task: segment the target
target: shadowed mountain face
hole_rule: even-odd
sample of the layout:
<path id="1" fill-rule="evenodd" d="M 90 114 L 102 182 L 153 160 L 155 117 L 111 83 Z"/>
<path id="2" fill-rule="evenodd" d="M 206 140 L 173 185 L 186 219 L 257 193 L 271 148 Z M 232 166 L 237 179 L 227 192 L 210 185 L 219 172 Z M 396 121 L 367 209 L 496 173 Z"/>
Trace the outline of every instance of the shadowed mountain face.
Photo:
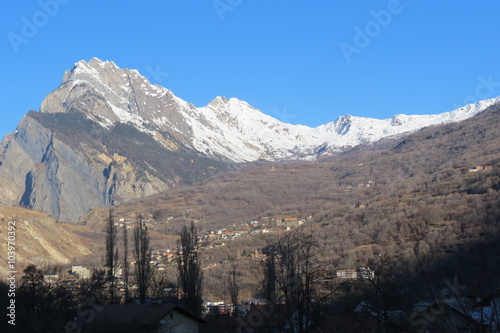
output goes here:
<path id="1" fill-rule="evenodd" d="M 204 158 L 177 143 L 162 136 L 161 140 L 168 141 L 175 149 L 169 150 L 157 140 L 129 125 L 119 123 L 109 128 L 105 128 L 87 118 L 79 111 L 56 114 L 45 114 L 32 111 L 22 119 L 17 131 L 5 137 L 0 148 L 3 152 L 0 156 L 0 204 L 5 205 L 20 205 L 46 212 L 58 220 L 74 223 L 89 210 L 96 207 L 108 206 L 160 192 L 180 183 L 188 183 L 202 179 L 227 167 L 222 163 Z"/>
<path id="2" fill-rule="evenodd" d="M 433 116 L 413 116 L 399 115 L 383 120 L 344 116 L 335 121 L 315 128 L 286 124 L 264 114 L 242 101 L 218 97 L 206 106 L 198 108 L 178 98 L 168 89 L 151 84 L 135 70 L 121 69 L 111 62 L 104 62 L 95 58 L 88 62 L 81 61 L 64 74 L 62 84 L 43 101 L 39 112 L 32 111 L 22 119 L 16 131 L 6 136 L 0 144 L 0 205 L 19 205 L 43 211 L 62 221 L 75 223 L 91 208 L 109 206 L 158 193 L 178 184 L 190 184 L 227 169 L 230 164 L 261 160 L 276 161 L 311 160 L 335 154 L 363 143 L 371 143 L 386 137 L 406 134 L 426 126 L 459 121 L 473 116 L 499 100 L 494 99 L 470 105 L 452 112 Z"/>

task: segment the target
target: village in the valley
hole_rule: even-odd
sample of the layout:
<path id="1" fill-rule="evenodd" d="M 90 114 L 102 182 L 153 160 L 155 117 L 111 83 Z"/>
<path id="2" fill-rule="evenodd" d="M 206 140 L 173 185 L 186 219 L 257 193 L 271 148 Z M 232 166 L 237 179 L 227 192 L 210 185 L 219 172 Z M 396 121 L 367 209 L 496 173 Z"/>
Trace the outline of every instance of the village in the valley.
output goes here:
<path id="1" fill-rule="evenodd" d="M 202 260 L 201 271 L 227 270 L 232 264 L 227 260 L 211 257 L 214 250 L 229 247 L 229 251 L 234 251 L 230 246 L 240 240 L 251 240 L 255 237 L 272 236 L 281 237 L 292 231 L 306 227 L 313 222 L 313 216 L 276 215 L 278 216 L 262 216 L 251 220 L 233 223 L 225 227 L 212 229 L 206 226 L 196 237 L 197 251 L 206 252 L 210 260 Z M 183 253 L 179 243 L 168 248 L 151 247 L 149 266 L 154 277 L 160 282 L 161 288 L 146 298 L 147 305 L 176 303 L 183 295 L 183 291 L 176 282 L 165 280 L 166 276 L 175 276 Z M 202 317 L 231 316 L 235 315 L 245 318 L 271 304 L 267 298 L 247 298 L 255 295 L 246 294 L 247 297 L 240 297 L 237 303 L 211 295 L 202 299 L 201 312 Z M 117 214 L 113 219 L 113 226 L 118 233 L 125 231 L 132 233 L 138 229 L 146 228 L 153 232 L 163 234 L 166 226 L 179 226 L 179 221 L 177 217 L 157 218 L 154 213 L 149 212 L 142 214 L 132 212 L 125 214 Z M 370 267 L 349 267 L 345 269 L 338 269 L 321 278 L 313 281 L 317 289 L 329 292 L 335 286 L 359 283 L 375 283 L 377 272 Z M 98 278 L 96 274 L 97 270 L 93 267 L 81 264 L 71 266 L 52 274 L 44 274 L 44 282 L 49 285 L 64 285 L 74 289 L 80 284 Z M 137 297 L 139 285 L 134 282 L 127 285 L 125 267 L 121 262 L 114 271 L 114 278 L 117 288 L 117 295 L 120 303 L 139 305 L 144 301 Z M 269 250 L 259 249 L 239 251 L 242 256 L 264 267 L 270 256 Z M 367 190 L 376 187 L 376 183 L 370 180 L 357 183 L 338 183 L 339 189 L 344 192 Z M 368 314 L 375 319 L 381 315 L 374 310 L 370 302 L 363 300 L 356 305 L 354 312 L 359 315 Z M 387 321 L 393 323 L 402 323 L 403 310 L 385 310 L 384 315 Z M 432 308 L 433 302 L 419 302 L 414 305 L 413 313 L 426 315 Z M 374 203 L 374 201 L 358 202 L 353 207 L 361 211 Z M 477 166 L 468 170 L 469 174 L 486 170 L 492 170 L 492 166 Z M 133 272 L 137 263 L 129 253 L 129 273 Z M 451 299 L 443 304 L 452 308 L 455 300 Z M 201 220 L 192 220 L 193 225 L 203 225 Z M 384 197 L 376 200 L 382 203 L 388 202 Z M 104 279 L 104 270 L 99 277 Z"/>
<path id="2" fill-rule="evenodd" d="M 198 249 L 202 251 L 223 247 L 236 240 L 255 237 L 261 235 L 279 235 L 296 229 L 308 223 L 314 217 L 310 216 L 301 217 L 297 216 L 264 216 L 257 219 L 236 223 L 226 227 L 215 229 L 211 229 L 197 235 Z M 153 213 L 139 214 L 132 212 L 123 216 L 115 216 L 113 224 L 118 232 L 126 228 L 131 232 L 139 226 L 146 227 L 151 231 L 159 231 L 160 227 L 177 222 L 173 215 L 161 220 L 157 219 Z M 83 279 L 91 279 L 93 272 L 92 267 L 81 265 L 73 265 L 71 268 L 60 273 L 44 274 L 45 283 L 60 284 L 58 283 L 72 284 Z M 150 264 L 154 271 L 163 272 L 177 265 L 179 256 L 182 250 L 176 246 L 171 248 L 153 248 L 151 252 Z M 364 268 L 353 269 L 339 270 L 335 273 L 337 279 L 368 279 L 374 272 Z M 374 187 L 376 182 L 370 180 L 359 184 L 343 183 L 338 184 L 339 188 L 345 191 Z M 262 261 L 266 259 L 267 255 L 261 251 L 255 250 L 246 254 L 251 260 Z M 202 270 L 210 270 L 226 263 L 226 261 L 216 262 L 207 261 L 202 264 Z M 209 301 L 204 305 L 212 308 L 216 306 L 217 310 L 226 309 L 223 301 Z M 124 267 L 118 267 L 114 272 L 119 286 L 124 276 Z M 178 296 L 173 286 L 165 290 L 164 295 Z M 130 256 L 129 269 L 133 270 L 135 262 Z M 356 204 L 356 208 L 362 208 L 366 205 Z M 132 284 L 129 288 L 133 289 L 137 287 Z M 195 219 L 194 223 L 201 222 Z"/>
<path id="3" fill-rule="evenodd" d="M 279 234 L 294 230 L 311 220 L 312 216 L 301 218 L 292 216 L 280 217 L 263 217 L 258 220 L 254 220 L 229 227 L 206 231 L 204 234 L 198 235 L 197 240 L 201 251 L 225 246 L 234 240 L 254 237 L 258 235 L 275 233 Z M 81 265 L 75 265 L 61 273 L 49 274 L 44 274 L 44 283 L 55 285 L 59 284 L 72 285 L 84 280 L 93 278 L 92 268 Z M 169 217 L 164 221 L 159 221 L 155 219 L 153 214 L 138 215 L 134 212 L 127 217 L 118 217 L 114 225 L 119 230 L 120 228 L 135 229 L 141 224 L 151 230 L 156 230 L 160 224 L 173 222 L 174 217 Z M 169 268 L 176 268 L 181 249 L 177 248 L 170 249 L 156 249 L 151 252 L 150 266 L 157 272 L 163 272 Z M 202 310 L 205 315 L 216 314 L 230 314 L 235 311 L 234 305 L 220 300 L 203 299 Z M 374 272 L 367 268 L 337 270 L 335 277 L 341 280 L 361 280 L 373 278 Z M 173 284 L 163 289 L 160 296 L 147 298 L 151 304 L 168 302 L 179 297 L 183 291 Z M 254 305 L 262 305 L 268 302 L 264 299 L 242 299 L 237 306 L 240 313 L 248 312 Z M 118 267 L 115 272 L 115 277 L 123 298 L 124 271 L 123 267 Z M 258 251 L 247 254 L 249 258 L 256 261 L 262 261 L 266 259 L 267 255 Z M 205 262 L 201 270 L 213 269 L 226 262 Z M 127 300 L 122 298 L 122 302 L 141 304 L 139 298 L 132 297 Z M 136 284 L 129 285 L 130 290 L 138 289 Z M 131 260 L 129 269 L 133 269 L 135 261 Z M 330 278 L 322 283 L 332 282 Z"/>
<path id="4" fill-rule="evenodd" d="M 253 220 L 239 224 L 234 224 L 230 227 L 211 230 L 197 236 L 199 250 L 203 251 L 214 248 L 223 247 L 234 240 L 253 237 L 264 234 L 281 233 L 293 230 L 303 225 L 312 219 L 312 215 L 302 218 L 291 216 L 284 217 L 263 217 L 258 220 Z M 174 220 L 173 215 L 162 221 L 156 220 L 153 214 L 138 215 L 134 212 L 125 217 L 117 217 L 114 226 L 118 231 L 122 228 L 129 228 L 131 232 L 141 224 L 154 232 L 161 224 L 170 223 Z M 81 265 L 75 265 L 61 273 L 44 274 L 44 282 L 51 284 L 72 284 L 84 279 L 90 279 L 93 273 L 92 268 Z M 166 271 L 169 267 L 176 266 L 181 249 L 176 248 L 152 249 L 150 264 L 153 269 L 159 272 Z M 213 312 L 214 308 L 223 312 L 231 307 L 220 301 L 210 301 L 204 303 L 205 311 Z M 119 267 L 115 272 L 115 277 L 119 285 L 123 283 L 124 267 Z M 176 297 L 179 291 L 173 286 L 164 290 L 163 296 Z M 266 255 L 256 251 L 247 254 L 252 260 L 264 260 Z M 206 262 L 201 270 L 209 270 L 225 262 L 218 263 Z M 339 272 L 339 278 L 346 278 L 345 272 Z M 130 270 L 135 264 L 135 260 L 130 260 Z M 350 278 L 357 273 L 348 272 Z M 135 285 L 131 285 L 131 289 L 137 288 Z M 243 306 L 249 301 L 242 301 Z M 160 302 L 165 300 L 157 300 Z"/>

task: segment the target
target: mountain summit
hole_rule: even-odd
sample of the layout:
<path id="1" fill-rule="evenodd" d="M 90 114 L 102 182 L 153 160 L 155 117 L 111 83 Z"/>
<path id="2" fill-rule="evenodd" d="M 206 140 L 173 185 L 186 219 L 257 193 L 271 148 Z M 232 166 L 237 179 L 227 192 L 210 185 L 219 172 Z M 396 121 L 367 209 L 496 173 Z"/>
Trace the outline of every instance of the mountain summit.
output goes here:
<path id="1" fill-rule="evenodd" d="M 274 161 L 279 160 L 302 159 L 314 160 L 321 154 L 330 154 L 362 143 L 375 142 L 385 137 L 415 131 L 427 126 L 447 123 L 467 119 L 500 100 L 499 98 L 479 102 L 454 111 L 437 115 L 423 115 L 409 116 L 401 114 L 384 120 L 356 117 L 348 115 L 341 117 L 335 121 L 315 128 L 299 125 L 286 124 L 254 108 L 245 102 L 234 98 L 217 97 L 206 106 L 198 108 L 175 96 L 169 89 L 152 84 L 135 70 L 121 69 L 112 62 L 93 58 L 89 62 L 81 61 L 75 64 L 74 68 L 64 74 L 63 83 L 45 99 L 41 106 L 41 111 L 50 113 L 80 111 L 90 119 L 105 127 L 110 127 L 118 122 L 130 124 L 138 129 L 155 137 L 160 132 L 167 132 L 187 146 L 211 158 L 233 162 L 247 162 L 261 159 Z"/>
<path id="2" fill-rule="evenodd" d="M 122 69 L 112 62 L 93 58 L 89 62 L 81 61 L 64 74 L 62 84 L 44 99 L 39 112 L 31 111 L 22 119 L 16 131 L 4 137 L 0 145 L 0 206 L 18 205 L 43 211 L 58 220 L 75 223 L 91 208 L 115 205 L 161 192 L 179 184 L 189 184 L 225 170 L 234 163 L 257 161 L 314 160 L 323 155 L 331 155 L 362 143 L 374 142 L 386 137 L 412 132 L 428 126 L 460 121 L 473 116 L 493 104 L 500 102 L 500 98 L 478 102 L 448 113 L 425 116 L 398 115 L 384 120 L 364 118 L 347 115 L 329 123 L 314 128 L 284 123 L 235 98 L 217 97 L 204 107 L 196 107 L 177 97 L 169 89 L 152 84 L 135 70 Z"/>

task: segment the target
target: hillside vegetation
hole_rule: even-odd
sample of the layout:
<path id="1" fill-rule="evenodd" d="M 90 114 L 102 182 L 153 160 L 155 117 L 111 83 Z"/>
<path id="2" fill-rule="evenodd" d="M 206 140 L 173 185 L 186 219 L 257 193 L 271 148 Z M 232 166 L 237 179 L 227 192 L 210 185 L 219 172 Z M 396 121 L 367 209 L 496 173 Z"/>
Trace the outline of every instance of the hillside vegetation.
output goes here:
<path id="1" fill-rule="evenodd" d="M 267 218 L 280 220 L 290 216 L 309 220 L 304 226 L 313 230 L 322 247 L 322 257 L 329 265 L 330 274 L 334 275 L 336 270 L 377 265 L 377 257 L 404 263 L 417 285 L 423 283 L 418 274 L 424 268 L 439 283 L 458 274 L 471 286 L 483 283 L 473 278 L 487 268 L 491 277 L 497 280 L 500 254 L 495 244 L 499 240 L 500 214 L 500 141 L 497 130 L 500 126 L 500 107 L 496 106 L 465 122 L 427 128 L 404 138 L 385 140 L 377 144 L 356 148 L 339 156 L 318 162 L 258 163 L 244 166 L 233 172 L 218 175 L 193 186 L 177 188 L 148 198 L 116 207 L 115 216 L 128 216 L 134 212 L 154 215 L 159 224 L 155 233 L 177 235 L 183 225 L 194 220 L 200 233 L 245 224 L 253 220 L 263 221 Z M 259 267 L 248 259 L 248 255 L 274 241 L 276 234 L 268 233 L 229 242 L 224 247 L 207 250 L 207 265 L 229 259 L 243 267 Z M 84 216 L 80 222 L 99 229 L 106 214 L 104 209 Z M 224 269 L 219 267 L 213 274 L 218 278 L 210 280 L 211 273 L 207 273 L 207 292 L 216 294 Z M 253 276 L 243 274 L 241 281 L 250 284 L 253 279 L 255 294 L 259 289 Z M 175 246 L 174 238 L 171 243 L 157 243 L 157 248 Z M 491 166 L 491 169 L 469 172 L 477 166 Z"/>
<path id="2" fill-rule="evenodd" d="M 158 224 L 151 232 L 153 249 L 176 248 L 179 233 L 183 225 L 195 221 L 200 236 L 211 230 L 239 228 L 254 220 L 267 224 L 272 233 L 250 235 L 226 242 L 224 246 L 205 249 L 203 260 L 205 271 L 205 296 L 224 298 L 225 275 L 234 264 L 240 269 L 239 278 L 245 297 L 260 296 L 259 276 L 263 267 L 249 255 L 262 252 L 266 246 L 275 242 L 277 234 L 276 222 L 291 217 L 307 221 L 302 227 L 312 231 L 321 246 L 321 260 L 327 264 L 325 274 L 333 276 L 337 270 L 370 266 L 383 272 L 386 263 L 393 261 L 404 266 L 397 269 L 405 274 L 406 286 L 427 292 L 423 284 L 438 285 L 445 279 L 452 279 L 458 275 L 473 290 L 479 290 L 485 281 L 474 277 L 488 276 L 490 289 L 499 286 L 500 251 L 498 247 L 500 218 L 500 139 L 496 131 L 500 126 L 500 107 L 493 107 L 483 113 L 465 122 L 428 128 L 403 138 L 385 140 L 377 144 L 358 147 L 339 156 L 317 162 L 255 163 L 242 166 L 234 171 L 220 174 L 190 186 L 178 187 L 157 195 L 115 207 L 114 214 L 116 219 L 133 216 L 137 213 L 154 216 Z M 92 266 L 102 261 L 104 249 L 104 223 L 109 210 L 103 208 L 92 210 L 81 219 L 79 227 L 57 224 L 46 217 L 42 219 L 39 213 L 22 210 L 29 218 L 14 212 L 2 212 L 4 219 L 32 220 L 38 231 L 36 237 L 22 223 L 19 231 L 20 239 L 27 244 L 19 254 L 19 259 L 26 263 L 37 262 L 37 258 L 49 258 Z M 477 166 L 492 166 L 488 169 L 469 172 Z M 45 249 L 43 245 L 51 244 L 56 250 Z M 175 270 L 168 279 L 175 282 Z M 81 247 L 82 240 L 87 247 Z"/>
<path id="3" fill-rule="evenodd" d="M 319 273 L 314 282 L 313 306 L 318 307 L 317 320 L 340 320 L 335 325 L 342 332 L 342 319 L 350 330 L 353 321 L 363 326 L 362 317 L 352 318 L 356 306 L 366 301 L 378 311 L 401 310 L 407 314 L 402 325 L 407 332 L 416 330 L 409 323 L 413 304 L 425 300 L 430 301 L 449 288 L 451 280 L 466 295 L 484 297 L 500 287 L 500 142 L 497 130 L 500 126 L 500 105 L 464 122 L 427 128 L 405 137 L 388 139 L 376 144 L 357 147 L 340 155 L 317 162 L 252 163 L 189 185 L 180 186 L 150 197 L 113 207 L 114 222 L 133 221 L 140 215 L 155 222 L 150 225 L 152 251 L 171 249 L 176 254 L 181 227 L 193 222 L 204 239 L 201 258 L 204 283 L 203 297 L 229 301 L 228 276 L 234 267 L 241 299 L 266 296 L 264 268 L 275 248 L 286 236 L 296 234 L 285 230 L 286 226 L 312 238 L 315 250 L 312 261 Z M 105 225 L 109 210 L 105 208 L 94 209 L 85 214 L 76 227 L 59 224 L 42 214 L 17 208 L 1 208 L 0 218 L 19 221 L 18 237 L 20 241 L 19 260 L 25 263 L 37 262 L 40 257 L 49 258 L 55 263 L 80 264 L 91 268 L 102 266 L 105 249 Z M 338 270 L 352 270 L 362 268 L 375 272 L 371 280 L 344 280 L 337 277 Z M 170 286 L 176 283 L 176 268 L 174 259 L 168 263 L 161 275 Z M 207 240 L 209 234 L 232 233 L 241 230 L 241 237 L 215 241 Z M 121 237 L 118 243 L 119 253 L 123 253 Z M 377 315 L 378 324 L 388 322 Z"/>

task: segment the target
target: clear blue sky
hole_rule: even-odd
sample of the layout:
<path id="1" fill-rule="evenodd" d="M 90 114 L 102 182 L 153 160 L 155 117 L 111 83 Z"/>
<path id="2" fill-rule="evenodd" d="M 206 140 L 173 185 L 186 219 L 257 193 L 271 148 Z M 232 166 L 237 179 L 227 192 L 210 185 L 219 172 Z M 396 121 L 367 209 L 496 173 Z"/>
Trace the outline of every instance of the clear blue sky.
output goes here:
<path id="1" fill-rule="evenodd" d="M 212 0 L 188 1 L 184 0 L 114 1 L 41 0 L 37 1 L 9 1 L 0 14 L 1 78 L 0 83 L 1 101 L 0 136 L 14 130 L 22 116 L 30 109 L 38 110 L 43 98 L 60 84 L 64 71 L 72 68 L 75 62 L 95 57 L 113 61 L 120 67 L 137 69 L 153 82 L 169 88 L 179 97 L 198 106 L 204 106 L 217 95 L 242 99 L 264 112 L 287 122 L 315 126 L 331 121 L 344 114 L 380 118 L 386 118 L 398 113 L 415 114 L 432 114 L 447 111 L 467 103 L 500 95 L 500 1 L 472 0 L 421 1 L 415 0 L 367 1 L 327 0 L 302 1 L 292 0 Z"/>

